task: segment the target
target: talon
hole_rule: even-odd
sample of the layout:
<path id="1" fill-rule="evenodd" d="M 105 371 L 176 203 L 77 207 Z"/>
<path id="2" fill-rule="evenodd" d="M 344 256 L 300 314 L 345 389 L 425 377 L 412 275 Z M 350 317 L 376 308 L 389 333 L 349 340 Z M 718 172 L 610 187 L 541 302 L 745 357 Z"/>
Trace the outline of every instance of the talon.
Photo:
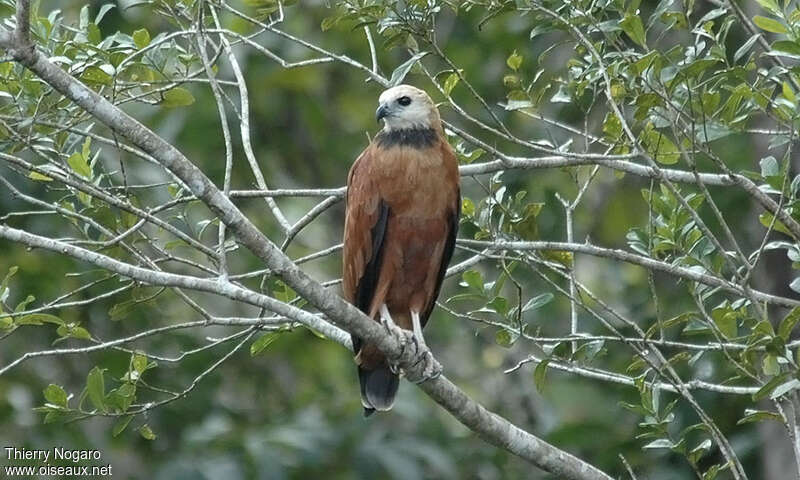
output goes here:
<path id="1" fill-rule="evenodd" d="M 392 331 L 389 322 L 385 316 L 384 318 L 381 314 L 380 318 L 380 322 L 381 324 L 387 332 L 391 332 Z"/>
<path id="2" fill-rule="evenodd" d="M 426 361 L 426 365 L 423 369 L 422 377 L 418 380 L 413 383 L 420 384 L 428 380 L 432 380 L 438 378 L 442 373 L 442 367 L 438 364 L 433 356 L 430 351 L 426 351 L 417 362 L 418 363 L 424 359 Z"/>
<path id="3" fill-rule="evenodd" d="M 420 351 L 420 342 L 419 342 L 417 337 L 416 336 L 412 336 L 411 338 L 415 348 L 415 356 L 419 355 Z"/>
<path id="4" fill-rule="evenodd" d="M 396 363 L 390 361 L 389 364 L 389 369 L 392 374 L 399 375 L 400 373 L 400 371 Z"/>
<path id="5" fill-rule="evenodd" d="M 416 361 L 412 364 L 411 368 L 416 368 L 421 362 L 426 361 L 426 355 L 417 355 L 416 357 L 415 355 Z"/>
<path id="6" fill-rule="evenodd" d="M 390 367 L 393 367 L 395 371 L 391 372 L 397 374 L 399 370 L 396 365 L 402 358 L 405 352 L 406 344 L 404 340 L 401 335 L 401 340 L 399 341 L 400 345 L 400 350 L 399 354 L 389 359 L 390 363 Z"/>

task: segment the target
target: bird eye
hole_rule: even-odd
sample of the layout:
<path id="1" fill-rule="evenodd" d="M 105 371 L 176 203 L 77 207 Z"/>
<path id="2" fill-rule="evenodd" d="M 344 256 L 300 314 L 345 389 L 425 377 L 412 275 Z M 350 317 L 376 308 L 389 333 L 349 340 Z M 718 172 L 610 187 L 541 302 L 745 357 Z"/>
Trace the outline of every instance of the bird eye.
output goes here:
<path id="1" fill-rule="evenodd" d="M 399 104 L 402 106 L 407 106 L 411 103 L 411 99 L 407 96 L 403 96 L 398 99 L 397 102 Z"/>

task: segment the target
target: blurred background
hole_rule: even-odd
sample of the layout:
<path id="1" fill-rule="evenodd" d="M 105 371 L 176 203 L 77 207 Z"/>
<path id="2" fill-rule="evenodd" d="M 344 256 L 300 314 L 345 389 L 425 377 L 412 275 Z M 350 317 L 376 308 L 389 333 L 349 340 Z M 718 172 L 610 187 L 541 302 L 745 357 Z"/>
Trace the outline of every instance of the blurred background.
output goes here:
<path id="1" fill-rule="evenodd" d="M 477 438 L 413 386 L 403 382 L 394 411 L 363 419 L 353 358 L 340 345 L 295 328 L 254 358 L 245 348 L 202 381 L 189 395 L 134 419 L 125 433 L 112 437 L 113 418 L 48 424 L 32 409 L 45 403 L 41 391 L 52 382 L 79 396 L 91 367 L 102 364 L 111 376 L 120 377 L 128 367 L 129 355 L 117 352 L 33 358 L 0 378 L 0 446 L 98 448 L 118 479 L 179 479 L 429 478 L 456 479 L 554 478 Z M 550 371 L 540 392 L 535 385 L 532 366 L 502 373 L 527 356 L 530 344 L 501 345 L 494 329 L 436 310 L 425 335 L 449 377 L 479 402 L 527 430 L 620 478 L 625 477 L 620 453 L 643 480 L 689 478 L 693 475 L 686 461 L 666 450 L 643 450 L 636 437 L 641 416 L 620 407 L 620 402 L 637 403 L 640 395 L 633 388 Z M 287 70 L 249 48 L 236 48 L 250 91 L 251 126 L 254 151 L 271 187 L 330 188 L 343 186 L 351 163 L 378 130 L 373 116 L 381 86 L 365 80 L 364 73 L 337 62 Z M 530 76 L 543 65 L 554 79 L 562 74 L 575 46 L 549 34 L 530 40 L 530 19 L 511 12 L 486 20 L 479 8 L 456 16 L 445 8 L 437 19 L 438 42 L 490 103 L 506 101 L 507 58 L 516 50 L 524 59 L 519 71 Z M 136 117 L 178 147 L 219 186 L 224 175 L 224 145 L 213 95 L 207 84 L 189 84 L 195 102 L 186 108 L 126 107 Z M 627 248 L 625 235 L 631 227 L 646 225 L 648 209 L 641 196 L 649 180 L 601 171 L 575 216 L 576 238 L 615 248 Z M 730 439 L 753 478 L 780 479 L 783 462 L 791 462 L 780 427 L 735 426 L 750 398 L 700 392 L 696 396 Z M 200 318 L 172 295 L 163 295 L 112 318 L 111 309 L 126 298 L 115 298 L 57 312 L 65 321 L 79 321 L 99 339 L 112 339 L 151 328 Z M 9 284 L 14 303 L 31 294 L 44 301 L 79 285 L 81 279 L 67 274 L 91 270 L 65 258 L 0 240 L 0 278 L 14 265 L 20 268 Z M 578 257 L 578 277 L 619 310 L 647 325 L 656 315 L 644 269 L 591 257 Z M 545 203 L 536 221 L 540 239 L 565 240 L 564 210 L 553 195 L 575 196 L 575 172 L 554 169 L 508 172 L 499 178 L 511 192 L 526 191 L 528 200 Z M 321 23 L 335 12 L 326 2 L 303 0 L 287 8 L 281 29 L 369 65 L 369 46 L 361 29 L 345 23 L 322 31 Z M 146 28 L 152 36 L 176 29 L 144 2 L 123 1 L 98 24 L 103 35 Z M 146 372 L 148 384 L 179 391 L 228 350 L 220 346 Z M 288 251 L 295 258 L 341 242 L 344 209 L 341 202 L 304 230 Z M 715 188 L 712 192 L 725 212 L 742 212 L 728 218 L 749 250 L 757 246 L 763 232 L 747 195 Z M 148 340 L 147 349 L 171 357 L 233 331 L 222 327 L 168 333 Z M 58 336 L 47 328 L 30 328 L 0 341 L 0 366 L 29 351 L 47 349 Z M 555 300 L 524 316 L 531 329 L 556 336 L 568 332 L 569 302 L 557 295 Z M 656 273 L 663 319 L 694 307 L 683 285 Z M 753 169 L 764 145 L 731 135 L 721 147 L 730 166 Z M 787 294 L 788 271 L 783 254 L 767 252 L 758 283 L 774 293 Z M 103 162 L 126 161 L 131 184 L 158 181 L 149 165 L 106 148 Z M 39 12 L 62 9 L 66 24 L 77 24 L 80 8 L 88 3 L 92 19 L 104 1 L 41 1 Z M 241 199 L 236 202 L 265 233 L 276 235 L 274 220 L 261 199 Z M 309 58 L 309 52 L 276 35 L 264 34 L 256 40 L 291 61 Z M 547 128 L 498 107 L 494 110 L 522 137 L 548 136 Z M 336 254 L 305 265 L 315 279 L 330 280 L 340 277 L 340 255 Z M 403 48 L 388 49 L 377 36 L 379 68 L 387 75 L 410 57 Z M 583 121 L 580 109 L 569 103 L 545 103 L 541 112 L 567 123 Z M 250 307 L 199 295 L 198 300 L 222 315 L 245 316 L 257 313 Z M 618 343 L 603 348 L 604 365 L 623 372 L 632 354 Z M 256 188 L 242 156 L 237 155 L 233 189 Z M 292 222 L 314 205 L 311 199 L 278 200 Z M 721 357 L 709 353 L 697 366 L 710 377 L 727 368 Z M 46 232 L 48 216 L 8 220 L 18 228 Z M 529 296 L 553 291 L 532 273 L 520 272 Z M 489 118 L 465 89 L 456 89 L 452 95 L 481 119 Z M 0 188 L 0 215 L 24 207 L 7 189 Z M 477 201 L 486 195 L 476 180 L 464 177 L 464 195 Z M 230 269 L 244 271 L 260 268 L 255 258 L 240 253 Z M 674 429 L 694 423 L 693 412 L 679 405 Z M 428 78 L 414 70 L 405 81 L 434 93 Z M 193 204 L 183 212 L 187 223 L 198 222 L 208 212 Z M 442 300 L 463 291 L 455 277 L 445 282 Z M 249 26 L 227 14 L 223 19 L 229 29 L 246 32 Z M 581 313 L 582 329 L 605 334 L 602 328 Z M 496 277 L 499 268 L 491 263 L 481 267 L 486 278 Z M 150 441 L 136 431 L 145 423 L 155 435 Z M 221 61 L 220 78 L 233 78 L 228 65 Z M 442 117 L 467 126 L 446 107 Z M 236 124 L 232 122 L 234 144 L 241 147 Z M 454 263 L 470 255 L 457 251 Z M 140 298 L 155 290 L 141 287 Z M 602 115 L 588 121 L 602 124 Z"/>

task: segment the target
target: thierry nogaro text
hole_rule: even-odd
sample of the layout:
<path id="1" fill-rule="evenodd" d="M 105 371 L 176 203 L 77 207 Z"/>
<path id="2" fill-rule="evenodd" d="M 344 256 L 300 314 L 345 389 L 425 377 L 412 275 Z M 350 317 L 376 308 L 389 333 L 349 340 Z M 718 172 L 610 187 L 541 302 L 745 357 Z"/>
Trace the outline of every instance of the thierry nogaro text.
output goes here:
<path id="1" fill-rule="evenodd" d="M 10 461 L 33 461 L 44 465 L 25 467 L 14 467 L 10 465 L 5 466 L 6 473 L 13 475 L 18 472 L 8 472 L 8 468 L 22 468 L 35 469 L 35 474 L 44 475 L 93 475 L 112 476 L 112 465 L 70 465 L 66 466 L 48 465 L 52 462 L 71 462 L 75 464 L 83 462 L 102 460 L 102 453 L 98 450 L 73 450 L 62 447 L 54 447 L 50 449 L 32 449 L 13 447 L 4 447 L 6 459 Z M 27 471 L 18 473 L 33 475 L 34 471 Z"/>

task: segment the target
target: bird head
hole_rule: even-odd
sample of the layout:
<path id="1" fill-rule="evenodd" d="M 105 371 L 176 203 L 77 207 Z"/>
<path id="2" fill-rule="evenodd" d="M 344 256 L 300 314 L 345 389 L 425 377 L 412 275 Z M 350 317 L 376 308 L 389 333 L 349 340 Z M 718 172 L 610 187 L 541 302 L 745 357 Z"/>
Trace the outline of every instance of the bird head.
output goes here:
<path id="1" fill-rule="evenodd" d="M 437 108 L 425 92 L 409 85 L 398 85 L 383 92 L 379 98 L 379 106 L 376 112 L 376 121 L 383 120 L 385 125 L 384 129 L 388 131 L 394 130 L 440 128 L 440 120 Z"/>

